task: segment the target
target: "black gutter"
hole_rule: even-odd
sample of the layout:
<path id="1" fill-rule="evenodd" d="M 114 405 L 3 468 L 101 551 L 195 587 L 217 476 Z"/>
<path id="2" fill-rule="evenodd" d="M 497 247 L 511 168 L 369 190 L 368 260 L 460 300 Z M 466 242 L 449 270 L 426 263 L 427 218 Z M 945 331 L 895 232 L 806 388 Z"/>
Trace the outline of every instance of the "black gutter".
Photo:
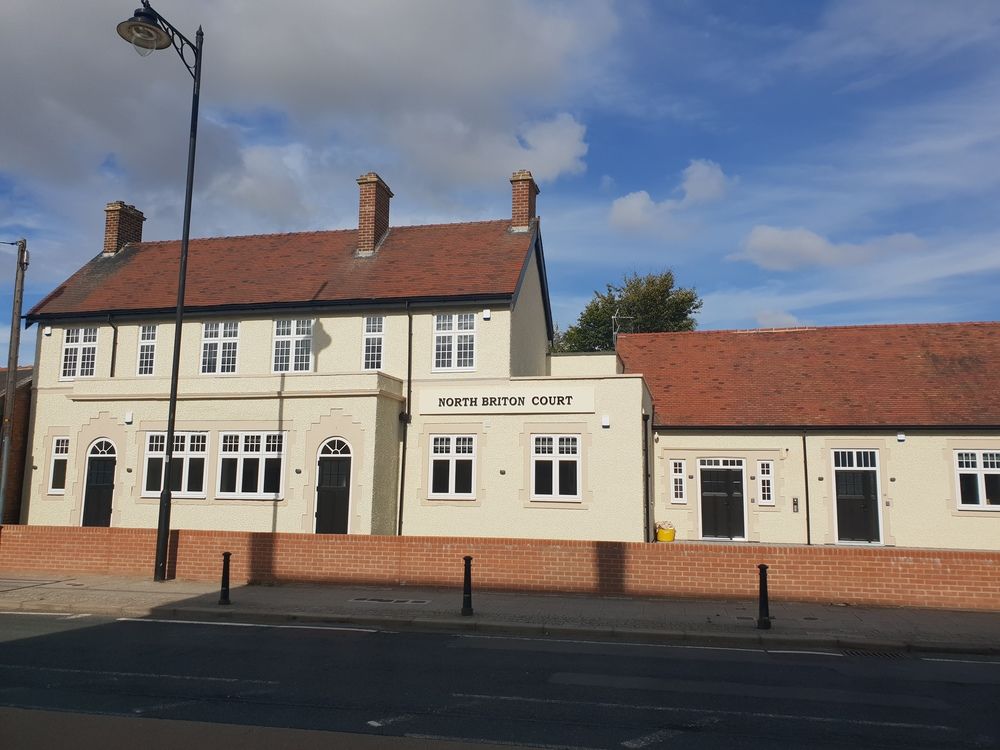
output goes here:
<path id="1" fill-rule="evenodd" d="M 107 317 L 107 323 L 113 330 L 113 337 L 111 353 L 110 370 L 109 377 L 113 378 L 115 377 L 118 336 L 119 333 L 118 328 L 112 321 L 110 313 Z"/>
<path id="2" fill-rule="evenodd" d="M 408 323 L 407 374 L 407 385 L 405 410 L 398 415 L 402 430 L 401 441 L 401 452 L 399 480 L 399 492 L 397 530 L 397 534 L 402 537 L 407 448 L 408 427 L 412 419 L 412 373 L 413 319 L 409 301 L 406 305 Z"/>
<path id="3" fill-rule="evenodd" d="M 692 426 L 684 425 L 654 424 L 654 430 L 677 432 L 717 432 L 721 431 L 740 432 L 766 432 L 839 431 L 876 431 L 883 432 L 930 431 L 953 430 L 958 431 L 981 430 L 1000 430 L 1000 424 L 966 424 L 920 425 L 895 424 L 865 425 L 867 424 L 849 425 L 797 424 L 793 425 L 704 425 Z"/>
<path id="4" fill-rule="evenodd" d="M 643 448 L 642 452 L 643 460 L 644 500 L 644 538 L 647 542 L 652 541 L 650 537 L 650 476 L 649 469 L 648 446 L 650 414 L 642 414 Z"/>
<path id="5" fill-rule="evenodd" d="M 200 306 L 185 305 L 185 315 L 196 314 L 227 314 L 235 312 L 246 312 L 310 310 L 326 308 L 341 310 L 378 308 L 383 309 L 409 309 L 416 306 L 466 305 L 470 303 L 485 304 L 510 304 L 513 294 L 475 294 L 471 295 L 450 295 L 413 298 L 361 298 L 339 301 L 322 301 L 324 300 Z M 154 316 L 171 316 L 175 311 L 174 307 L 160 308 L 117 309 L 83 312 L 47 313 L 34 314 L 30 312 L 25 316 L 26 328 L 37 322 L 67 320 L 82 320 L 112 316 L 119 318 L 140 318 Z"/>
<path id="6" fill-rule="evenodd" d="M 807 440 L 807 434 L 803 430 L 802 437 L 803 459 L 804 482 L 805 492 L 804 496 L 805 504 L 805 515 L 807 538 L 806 544 L 811 546 L 811 525 L 810 502 L 809 474 L 808 467 Z"/>

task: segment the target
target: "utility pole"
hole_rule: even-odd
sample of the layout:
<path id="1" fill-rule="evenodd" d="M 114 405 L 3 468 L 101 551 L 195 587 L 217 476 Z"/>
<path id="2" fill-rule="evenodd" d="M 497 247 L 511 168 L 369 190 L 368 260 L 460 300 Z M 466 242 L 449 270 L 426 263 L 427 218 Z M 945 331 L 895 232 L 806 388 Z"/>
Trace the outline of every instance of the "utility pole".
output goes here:
<path id="1" fill-rule="evenodd" d="M 26 240 L 22 238 L 16 242 L 3 243 L 17 246 L 17 266 L 11 319 L 7 376 L 2 427 L 2 467 L 0 467 L 0 526 L 2 526 L 7 487 L 9 458 L 13 429 L 13 417 L 17 376 L 21 310 L 23 296 L 24 274 L 29 262 Z"/>

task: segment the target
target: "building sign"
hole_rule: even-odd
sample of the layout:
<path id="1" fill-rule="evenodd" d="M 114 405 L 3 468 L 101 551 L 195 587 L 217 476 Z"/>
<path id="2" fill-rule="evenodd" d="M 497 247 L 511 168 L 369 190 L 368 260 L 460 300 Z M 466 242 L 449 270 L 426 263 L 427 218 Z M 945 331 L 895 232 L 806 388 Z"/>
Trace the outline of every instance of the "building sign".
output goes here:
<path id="1" fill-rule="evenodd" d="M 515 413 L 519 414 L 562 413 L 593 413 L 595 409 L 594 389 L 575 386 L 559 387 L 521 387 L 515 384 L 509 384 L 501 387 L 473 385 L 461 388 L 431 389 L 421 391 L 419 399 L 419 412 L 423 414 L 492 414 Z"/>

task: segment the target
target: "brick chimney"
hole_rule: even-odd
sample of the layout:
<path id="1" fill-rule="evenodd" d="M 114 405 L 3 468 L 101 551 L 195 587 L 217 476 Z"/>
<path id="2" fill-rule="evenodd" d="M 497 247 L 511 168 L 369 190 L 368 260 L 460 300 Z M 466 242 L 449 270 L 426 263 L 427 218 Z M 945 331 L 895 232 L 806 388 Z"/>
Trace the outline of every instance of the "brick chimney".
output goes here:
<path id="1" fill-rule="evenodd" d="M 145 220 L 144 214 L 133 206 L 120 201 L 106 204 L 106 221 L 103 252 L 105 256 L 116 255 L 128 242 L 142 242 L 142 225 Z"/>
<path id="2" fill-rule="evenodd" d="M 371 255 L 387 233 L 389 226 L 389 204 L 393 194 L 386 183 L 373 171 L 356 178 L 360 189 L 358 236 L 357 252 L 361 255 Z"/>
<path id="3" fill-rule="evenodd" d="M 530 171 L 521 169 L 513 173 L 510 179 L 512 187 L 512 218 L 511 229 L 517 231 L 527 231 L 536 216 L 536 196 L 540 191 L 532 176 Z"/>

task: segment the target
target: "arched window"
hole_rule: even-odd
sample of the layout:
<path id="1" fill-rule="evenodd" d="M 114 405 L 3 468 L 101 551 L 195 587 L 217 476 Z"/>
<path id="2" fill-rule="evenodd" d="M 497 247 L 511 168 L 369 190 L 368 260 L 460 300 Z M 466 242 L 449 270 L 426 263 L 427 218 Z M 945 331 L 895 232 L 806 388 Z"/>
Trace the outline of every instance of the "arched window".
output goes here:
<path id="1" fill-rule="evenodd" d="M 331 438 L 322 445 L 320 452 L 320 457 L 329 456 L 351 456 L 350 446 L 344 441 L 338 438 Z"/>
<path id="2" fill-rule="evenodd" d="M 90 447 L 89 456 L 102 456 L 115 457 L 116 453 L 115 446 L 109 440 L 103 439 L 99 439 Z"/>

